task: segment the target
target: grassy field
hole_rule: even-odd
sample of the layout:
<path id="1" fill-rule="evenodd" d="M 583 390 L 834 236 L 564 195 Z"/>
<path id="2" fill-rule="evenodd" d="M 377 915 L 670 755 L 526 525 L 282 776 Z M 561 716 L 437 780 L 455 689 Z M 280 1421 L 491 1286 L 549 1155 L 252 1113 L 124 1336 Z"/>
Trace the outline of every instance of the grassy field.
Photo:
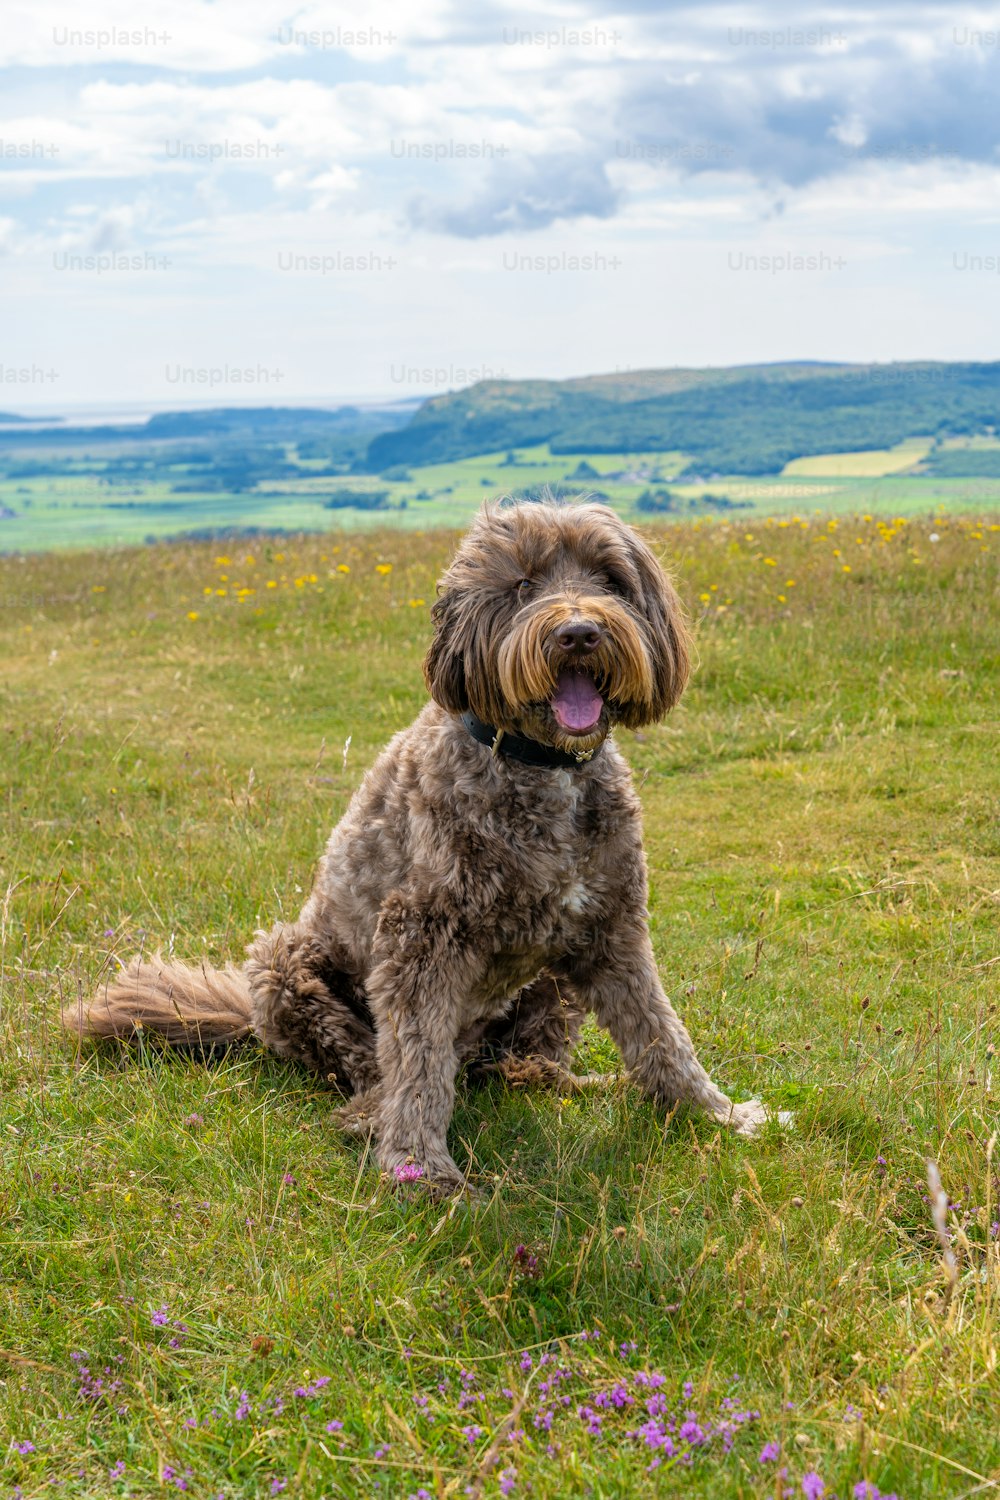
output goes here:
<path id="1" fill-rule="evenodd" d="M 782 472 L 784 476 L 868 478 L 877 478 L 907 470 L 922 459 L 931 447 L 931 439 L 914 438 L 905 441 L 890 449 L 818 455 L 797 459 L 786 465 Z"/>
<path id="2" fill-rule="evenodd" d="M 699 483 L 673 481 L 688 461 L 681 453 L 551 454 L 545 445 L 514 450 L 514 462 L 503 452 L 411 469 L 407 479 L 346 475 L 334 478 L 310 476 L 308 462 L 294 479 L 265 482 L 245 492 L 178 493 L 163 479 L 106 480 L 102 475 L 103 458 L 88 458 L 82 449 L 64 460 L 77 471 L 0 480 L 0 553 L 120 545 L 175 538 L 194 531 L 254 528 L 264 532 L 392 530 L 407 532 L 466 525 L 486 496 L 549 484 L 564 491 L 598 491 L 629 519 L 642 519 L 635 504 L 646 491 L 669 488 L 679 506 L 694 516 L 730 502 L 756 519 L 770 515 L 871 513 L 884 517 L 1000 510 L 1000 478 L 956 478 L 903 472 L 922 458 L 928 444 L 915 440 L 896 449 L 795 460 L 783 474 L 760 478 L 707 476 Z M 387 492 L 387 510 L 329 509 L 325 503 L 340 488 Z M 573 477 L 582 462 L 593 471 L 592 477 Z"/>
<path id="3" fill-rule="evenodd" d="M 999 1487 L 997 1034 L 998 1030 L 1000 527 L 989 518 L 907 521 L 900 510 L 886 518 L 694 521 L 648 533 L 676 570 L 697 625 L 699 668 L 682 706 L 664 726 L 622 740 L 642 788 L 651 874 L 651 925 L 664 979 L 713 1074 L 736 1095 L 796 1110 L 796 1126 L 746 1143 L 684 1113 L 666 1121 L 623 1080 L 581 1099 L 492 1088 L 460 1095 L 452 1147 L 487 1197 L 483 1208 L 444 1208 L 382 1188 L 369 1156 L 331 1127 L 335 1096 L 256 1049 L 204 1066 L 154 1053 L 76 1052 L 57 1026 L 59 1003 L 90 992 L 108 965 L 142 947 L 237 960 L 254 927 L 297 912 L 325 837 L 379 746 L 419 708 L 429 600 L 452 538 L 429 531 L 51 554 L 0 560 L 3 839 L 0 843 L 0 1389 L 4 1494 L 95 1496 L 633 1496 L 973 1496 Z M 928 1199 L 926 1159 L 937 1161 L 947 1194 L 947 1264 Z M 589 1032 L 583 1062 L 615 1067 L 607 1041 Z"/>

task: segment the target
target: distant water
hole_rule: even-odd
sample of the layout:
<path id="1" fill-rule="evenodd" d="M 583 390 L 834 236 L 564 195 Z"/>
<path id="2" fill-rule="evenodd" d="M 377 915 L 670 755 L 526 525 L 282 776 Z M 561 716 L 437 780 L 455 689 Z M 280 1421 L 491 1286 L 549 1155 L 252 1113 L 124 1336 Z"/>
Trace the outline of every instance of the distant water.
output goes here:
<path id="1" fill-rule="evenodd" d="M 141 425 L 154 415 L 167 412 L 191 412 L 227 408 L 268 406 L 302 408 L 332 411 L 348 405 L 370 410 L 403 409 L 417 405 L 423 398 L 400 399 L 398 395 L 388 396 L 381 400 L 370 396 L 358 397 L 345 396 L 326 399 L 290 399 L 270 402 L 264 399 L 241 402 L 222 398 L 212 401 L 182 403 L 172 402 L 70 404 L 63 407 L 27 410 L 17 407 L 15 401 L 7 401 L 0 387 L 0 412 L 23 416 L 26 420 L 13 423 L 0 421 L 0 431 L 31 431 L 56 426 L 77 427 Z"/>

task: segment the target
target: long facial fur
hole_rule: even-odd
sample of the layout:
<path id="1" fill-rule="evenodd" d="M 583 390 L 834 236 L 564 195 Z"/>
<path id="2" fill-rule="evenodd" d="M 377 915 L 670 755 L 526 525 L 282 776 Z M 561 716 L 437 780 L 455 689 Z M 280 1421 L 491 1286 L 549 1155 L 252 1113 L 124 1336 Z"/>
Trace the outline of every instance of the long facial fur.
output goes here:
<path id="1" fill-rule="evenodd" d="M 633 729 L 660 719 L 682 693 L 689 670 L 688 637 L 681 607 L 671 583 L 645 543 L 605 506 L 533 504 L 510 506 L 488 505 L 477 519 L 440 584 L 432 615 L 436 631 L 423 670 L 434 699 L 453 712 L 470 708 L 486 722 L 570 749 L 591 749 L 618 723 Z M 592 676 L 606 702 L 600 720 L 589 736 L 562 731 L 548 706 L 561 668 L 575 664 Z M 555 644 L 554 630 L 573 619 L 591 619 L 602 628 L 602 645 L 586 659 L 569 662 Z M 525 597 L 517 591 L 521 578 L 532 580 Z"/>

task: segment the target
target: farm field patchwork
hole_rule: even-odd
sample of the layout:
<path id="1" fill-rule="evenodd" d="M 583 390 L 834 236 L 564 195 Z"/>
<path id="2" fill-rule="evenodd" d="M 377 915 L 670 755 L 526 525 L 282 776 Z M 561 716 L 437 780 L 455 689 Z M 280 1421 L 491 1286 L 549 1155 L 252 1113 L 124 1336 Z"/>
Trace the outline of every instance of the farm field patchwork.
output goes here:
<path id="1" fill-rule="evenodd" d="M 798 460 L 777 476 L 707 476 L 697 482 L 675 479 L 688 461 L 681 453 L 551 454 L 545 444 L 405 470 L 406 478 L 371 475 L 314 475 L 304 460 L 293 478 L 269 479 L 242 491 L 197 490 L 195 478 L 181 490 L 161 477 L 104 475 L 105 456 L 72 458 L 60 473 L 0 479 L 0 553 L 164 541 L 191 533 L 410 530 L 466 525 L 485 497 L 550 487 L 561 493 L 598 493 L 630 520 L 642 520 L 659 510 L 677 518 L 740 511 L 752 515 L 870 512 L 884 516 L 974 512 L 1000 508 L 1000 475 L 973 477 L 898 472 L 900 463 L 918 464 L 922 447 Z M 330 508 L 329 502 L 346 493 L 379 504 Z"/>
<path id="2" fill-rule="evenodd" d="M 452 1148 L 487 1198 L 482 1208 L 444 1207 L 381 1186 L 367 1150 L 333 1130 L 336 1095 L 252 1047 L 203 1065 L 152 1049 L 76 1052 L 56 1015 L 137 948 L 237 962 L 254 928 L 297 913 L 328 832 L 381 745 L 419 709 L 429 603 L 454 537 L 429 527 L 0 557 L 0 792 L 0 1396 L 4 1493 L 16 1496 L 397 1497 L 691 1494 L 709 1500 L 792 1495 L 926 1500 L 988 1492 L 1000 1479 L 998 1032 L 1000 529 L 992 511 L 909 519 L 900 478 L 885 478 L 861 514 L 687 516 L 646 533 L 677 575 L 697 631 L 698 669 L 680 708 L 661 726 L 621 738 L 644 802 L 653 938 L 665 983 L 713 1074 L 737 1096 L 795 1111 L 795 1124 L 746 1143 L 682 1112 L 665 1119 L 622 1079 L 574 1098 L 490 1086 L 460 1093 Z M 621 1074 L 613 1048 L 590 1028 L 580 1062 Z M 937 1163 L 947 1197 L 935 1224 L 927 1160 Z"/>

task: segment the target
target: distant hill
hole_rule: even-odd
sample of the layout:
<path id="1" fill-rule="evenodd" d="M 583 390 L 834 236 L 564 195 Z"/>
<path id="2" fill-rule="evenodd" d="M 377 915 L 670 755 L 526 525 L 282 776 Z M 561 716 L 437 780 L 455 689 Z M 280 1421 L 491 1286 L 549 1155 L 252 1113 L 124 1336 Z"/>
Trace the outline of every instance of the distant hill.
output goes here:
<path id="1" fill-rule="evenodd" d="M 60 422 L 60 426 L 29 431 L 0 431 L 0 447 L 21 446 L 44 447 L 50 444 L 65 446 L 174 441 L 178 439 L 243 440 L 251 436 L 264 441 L 295 442 L 302 439 L 365 437 L 400 426 L 409 420 L 410 412 L 407 408 L 345 406 L 331 410 L 291 407 L 225 408 L 158 413 L 141 423 L 80 426 Z M 19 418 L 0 418 L 19 423 Z"/>
<path id="2" fill-rule="evenodd" d="M 863 365 L 793 362 L 720 368 L 623 371 L 564 380 L 491 380 L 427 400 L 374 407 L 226 407 L 158 413 L 142 423 L 81 427 L 63 421 L 40 430 L 15 417 L 0 432 L 0 477 L 17 481 L 70 472 L 66 466 L 90 461 L 106 486 L 160 480 L 178 494 L 242 493 L 306 478 L 316 480 L 352 472 L 401 481 L 416 467 L 547 444 L 554 455 L 666 453 L 687 455 L 682 479 L 778 474 L 794 459 L 895 448 L 908 439 L 924 438 L 919 473 L 941 477 L 1000 477 L 1000 446 L 941 444 L 945 438 L 995 438 L 1000 429 L 1000 362 Z"/>
<path id="3" fill-rule="evenodd" d="M 426 401 L 405 427 L 372 438 L 366 464 L 373 473 L 395 465 L 441 462 L 545 442 L 555 454 L 681 450 L 690 456 L 690 473 L 777 474 L 792 459 L 817 454 L 889 448 L 911 436 L 952 436 L 991 432 L 1000 426 L 1000 362 L 845 365 L 804 362 L 715 369 L 685 369 L 626 372 L 561 381 L 488 381 Z"/>
<path id="4" fill-rule="evenodd" d="M 1000 447 L 994 448 L 962 448 L 946 449 L 931 453 L 920 465 L 920 471 L 930 476 L 944 478 L 1000 478 Z"/>

